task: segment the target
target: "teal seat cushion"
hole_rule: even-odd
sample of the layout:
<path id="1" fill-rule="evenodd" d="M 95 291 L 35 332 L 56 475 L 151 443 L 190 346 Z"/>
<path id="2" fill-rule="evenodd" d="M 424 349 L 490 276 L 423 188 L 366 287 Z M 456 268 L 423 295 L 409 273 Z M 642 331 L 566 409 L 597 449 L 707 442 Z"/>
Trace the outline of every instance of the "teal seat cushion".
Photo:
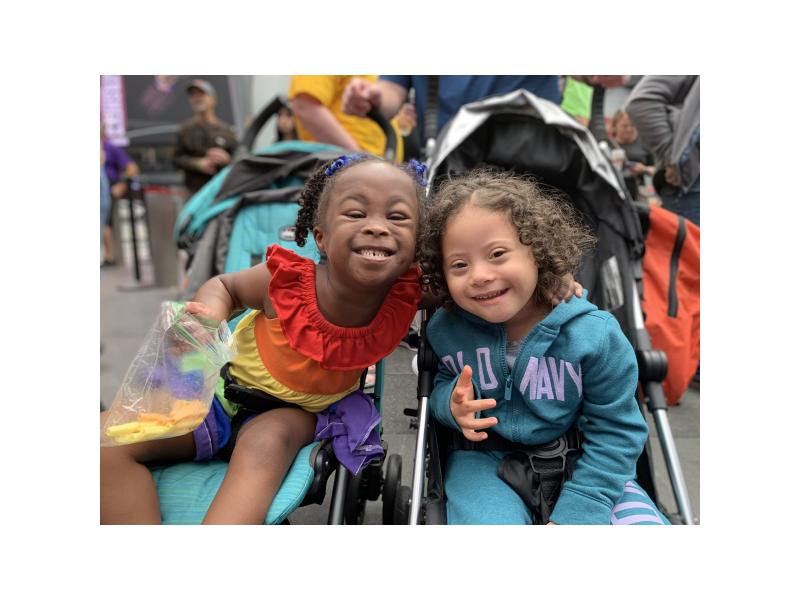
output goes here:
<path id="1" fill-rule="evenodd" d="M 228 466 L 226 462 L 218 460 L 186 463 L 151 468 L 158 492 L 161 508 L 162 520 L 163 524 L 200 524 L 204 517 L 222 481 Z M 319 446 L 319 442 L 315 442 L 301 449 L 294 461 L 267 513 L 265 524 L 277 524 L 282 522 L 300 505 L 313 479 L 314 474 L 311 459 L 315 449 Z"/>

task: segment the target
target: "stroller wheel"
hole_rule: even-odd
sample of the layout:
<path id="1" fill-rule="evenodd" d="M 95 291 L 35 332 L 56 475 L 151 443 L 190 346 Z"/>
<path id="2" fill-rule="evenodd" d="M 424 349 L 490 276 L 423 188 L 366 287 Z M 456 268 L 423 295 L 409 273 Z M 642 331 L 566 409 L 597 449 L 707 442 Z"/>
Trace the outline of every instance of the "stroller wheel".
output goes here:
<path id="1" fill-rule="evenodd" d="M 408 524 L 409 518 L 411 499 L 411 488 L 407 486 L 400 486 L 395 500 L 394 519 L 394 524 Z"/>
<path id="2" fill-rule="evenodd" d="M 358 525 L 362 524 L 365 510 L 366 500 L 366 495 L 361 493 L 364 470 L 356 476 L 350 478 L 347 487 L 344 510 L 345 524 Z"/>
<path id="3" fill-rule="evenodd" d="M 384 480 L 382 496 L 383 503 L 382 512 L 383 525 L 391 525 L 396 523 L 394 519 L 395 515 L 395 503 L 398 489 L 400 485 L 402 469 L 402 459 L 400 455 L 393 454 L 388 457 L 386 464 L 386 474 Z"/>

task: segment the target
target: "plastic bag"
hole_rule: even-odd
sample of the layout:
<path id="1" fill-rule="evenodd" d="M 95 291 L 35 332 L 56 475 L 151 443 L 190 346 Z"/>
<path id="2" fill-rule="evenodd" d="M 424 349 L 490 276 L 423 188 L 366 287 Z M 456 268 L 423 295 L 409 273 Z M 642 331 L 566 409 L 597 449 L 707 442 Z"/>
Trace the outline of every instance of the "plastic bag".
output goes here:
<path id="1" fill-rule="evenodd" d="M 128 370 L 109 410 L 101 436 L 101 446 L 113 446 L 179 436 L 194 430 L 201 424 L 209 412 L 220 370 L 235 354 L 235 343 L 226 321 L 218 323 L 202 316 L 189 313 L 183 302 L 163 302 L 159 316 Z"/>

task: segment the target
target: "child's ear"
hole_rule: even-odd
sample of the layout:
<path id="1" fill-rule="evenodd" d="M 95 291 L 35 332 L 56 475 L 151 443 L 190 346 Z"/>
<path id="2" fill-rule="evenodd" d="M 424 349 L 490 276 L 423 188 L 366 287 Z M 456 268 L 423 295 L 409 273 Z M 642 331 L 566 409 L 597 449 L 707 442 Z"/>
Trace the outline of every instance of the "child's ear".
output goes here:
<path id="1" fill-rule="evenodd" d="M 324 233 L 322 229 L 318 226 L 314 226 L 312 231 L 315 242 L 321 254 L 325 254 L 326 252 L 324 245 Z"/>

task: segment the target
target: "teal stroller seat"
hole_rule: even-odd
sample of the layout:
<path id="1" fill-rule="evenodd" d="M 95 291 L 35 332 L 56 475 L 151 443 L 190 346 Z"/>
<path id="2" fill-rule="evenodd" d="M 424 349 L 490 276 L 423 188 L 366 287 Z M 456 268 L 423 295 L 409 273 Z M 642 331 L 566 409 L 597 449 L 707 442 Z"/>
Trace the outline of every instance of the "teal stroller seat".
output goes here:
<path id="1" fill-rule="evenodd" d="M 248 148 L 240 149 L 231 165 L 216 175 L 187 202 L 177 219 L 175 238 L 179 247 L 187 250 L 190 256 L 189 283 L 184 299 L 192 298 L 201 284 L 217 274 L 245 269 L 264 261 L 266 248 L 271 244 L 280 244 L 307 258 L 318 259 L 316 245 L 310 244 L 302 248 L 294 244 L 294 225 L 299 210 L 298 199 L 305 180 L 323 163 L 342 154 L 343 150 L 335 146 L 298 141 L 280 142 L 252 153 Z M 310 443 L 298 453 L 267 513 L 265 524 L 285 523 L 289 515 L 299 506 L 324 501 L 327 481 L 331 473 L 337 471 L 328 523 L 361 523 L 366 500 L 377 500 L 382 483 L 381 464 L 370 463 L 355 477 L 336 461 L 330 441 Z M 166 524 L 197 524 L 201 523 L 227 471 L 227 462 L 216 458 L 209 461 L 150 466 L 161 504 L 162 522 Z M 261 128 L 270 115 L 264 116 L 269 110 L 276 112 L 281 103 L 273 101 L 254 122 L 254 126 Z M 382 367 L 378 364 L 374 400 L 378 411 Z M 244 137 L 252 143 L 256 136 L 252 130 Z M 229 323 L 232 331 L 238 318 Z"/>
<path id="2" fill-rule="evenodd" d="M 185 463 L 150 468 L 156 484 L 161 508 L 162 520 L 163 524 L 199 524 L 203 519 L 222 482 L 227 469 L 227 463 L 221 460 L 212 460 L 203 462 Z M 314 479 L 314 468 L 312 460 L 320 449 L 321 443 L 315 442 L 301 449 L 284 480 L 266 515 L 265 524 L 279 524 L 284 522 L 293 511 L 301 505 Z"/>

